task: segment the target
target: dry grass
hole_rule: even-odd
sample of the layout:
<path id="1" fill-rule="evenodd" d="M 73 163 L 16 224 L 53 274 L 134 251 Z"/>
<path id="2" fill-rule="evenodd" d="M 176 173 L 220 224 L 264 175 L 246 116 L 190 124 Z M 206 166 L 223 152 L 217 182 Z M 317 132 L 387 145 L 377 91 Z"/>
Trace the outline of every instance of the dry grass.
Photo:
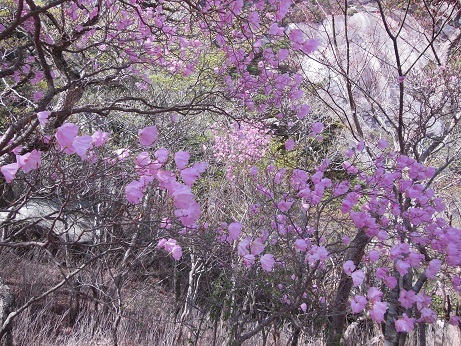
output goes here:
<path id="1" fill-rule="evenodd" d="M 29 307 L 13 321 L 13 341 L 15 346 L 41 345 L 46 346 L 75 346 L 79 345 L 98 346 L 114 345 L 115 335 L 119 346 L 149 345 L 160 346 L 193 345 L 198 346 L 226 345 L 229 340 L 229 329 L 226 321 L 213 321 L 206 310 L 194 309 L 188 318 L 180 321 L 182 302 L 175 302 L 175 296 L 171 287 L 158 284 L 153 277 L 136 280 L 132 278 L 122 288 L 123 307 L 119 325 L 114 329 L 114 322 L 118 316 L 110 302 L 103 304 L 92 299 L 91 290 L 83 288 L 80 292 L 84 295 L 76 302 L 75 295 L 67 286 Z M 1 251 L 0 256 L 0 271 L 5 281 L 11 288 L 18 305 L 39 294 L 48 287 L 59 280 L 59 272 L 55 266 L 32 253 L 20 256 L 12 251 Z M 292 334 L 288 326 L 280 326 L 277 331 L 272 324 L 261 333 L 247 341 L 242 345 L 255 346 L 272 346 L 291 345 L 290 338 Z M 445 325 L 437 324 L 427 328 L 427 346 L 453 346 L 461 344 L 459 329 Z M 379 326 L 372 324 L 368 327 L 358 326 L 349 329 L 343 345 L 382 345 L 382 338 Z M 324 342 L 316 337 L 309 337 L 309 332 L 305 329 L 299 339 L 298 345 L 323 346 Z M 419 345 L 418 335 L 414 332 L 408 339 L 407 345 Z"/>

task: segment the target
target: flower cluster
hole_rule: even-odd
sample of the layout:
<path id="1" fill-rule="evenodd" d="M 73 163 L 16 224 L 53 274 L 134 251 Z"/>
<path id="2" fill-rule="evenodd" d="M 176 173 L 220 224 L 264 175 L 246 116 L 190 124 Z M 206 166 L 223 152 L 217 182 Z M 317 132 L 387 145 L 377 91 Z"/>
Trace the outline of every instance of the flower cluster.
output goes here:
<path id="1" fill-rule="evenodd" d="M 233 173 L 233 169 L 237 166 L 244 164 L 248 166 L 263 158 L 267 151 L 271 136 L 257 127 L 244 123 L 240 125 L 236 124 L 226 131 L 214 131 L 214 140 L 213 153 L 218 162 L 222 162 L 227 164 L 227 177 L 231 180 L 234 178 Z"/>

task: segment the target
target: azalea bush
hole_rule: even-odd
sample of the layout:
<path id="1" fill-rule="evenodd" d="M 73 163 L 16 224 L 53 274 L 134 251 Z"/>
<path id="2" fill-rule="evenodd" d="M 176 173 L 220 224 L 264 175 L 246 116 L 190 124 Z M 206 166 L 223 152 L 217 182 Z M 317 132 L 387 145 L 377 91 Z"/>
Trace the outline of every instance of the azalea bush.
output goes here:
<path id="1" fill-rule="evenodd" d="M 416 324 L 434 323 L 438 317 L 429 291 L 442 272 L 445 285 L 455 292 L 461 290 L 461 280 L 456 271 L 460 264 L 461 232 L 444 213 L 447 208 L 432 186 L 434 180 L 457 156 L 450 154 L 446 164 L 436 169 L 424 163 L 443 141 L 433 140 L 423 156 L 415 143 L 413 153 L 405 143 L 405 121 L 402 98 L 396 122 L 389 117 L 391 143 L 365 135 L 354 108 L 351 121 L 341 113 L 340 120 L 348 124 L 352 136 L 332 160 L 315 152 L 330 125 L 313 116 L 306 100 L 309 92 L 322 99 L 321 85 L 306 84 L 300 59 L 319 59 L 325 64 L 321 43 L 310 31 L 288 23 L 296 7 L 289 1 L 180 1 L 58 0 L 45 3 L 32 0 L 9 1 L 0 14 L 1 87 L 0 138 L 0 170 L 3 176 L 1 248 L 43 249 L 61 271 L 62 281 L 44 291 L 42 298 L 68 284 L 74 291 L 93 290 L 95 300 L 113 309 L 113 343 L 118 344 L 117 329 L 124 314 L 123 291 L 135 267 L 148 267 L 149 259 L 171 256 L 170 267 L 189 270 L 188 287 L 181 318 L 183 323 L 199 299 L 201 268 L 210 274 L 209 301 L 203 306 L 220 311 L 213 318 L 229 321 L 229 343 L 239 345 L 279 321 L 289 321 L 295 330 L 313 331 L 312 325 L 322 326 L 329 345 L 340 343 L 347 317 L 366 316 L 385 327 L 388 342 L 412 330 Z M 73 207 L 87 201 L 85 234 L 92 234 L 90 241 L 62 239 L 66 230 L 58 230 L 57 225 Z M 37 217 L 25 226 L 17 219 L 34 200 L 54 200 L 58 210 Z M 35 240 L 24 239 L 22 228 L 40 225 L 40 218 L 51 219 L 51 226 Z M 67 255 L 65 266 L 58 259 L 60 255 L 46 250 L 51 245 L 68 250 L 73 246 L 83 246 L 81 259 Z M 38 300 L 32 296 L 2 321 L 0 336 L 19 314 Z M 289 124 L 282 150 L 270 151 L 278 125 Z M 94 263 L 102 263 L 91 281 L 73 280 Z M 396 85 L 403 96 L 406 81 L 399 65 Z M 280 157 L 295 150 L 299 153 L 288 168 Z M 202 148 L 190 146 L 190 138 L 204 137 Z M 295 137 L 296 123 L 306 132 Z M 459 326 L 459 317 L 452 315 L 449 322 Z M 183 134 L 189 126 L 200 133 Z M 351 99 L 351 77 L 346 74 Z M 213 173 L 224 168 L 224 177 Z M 216 125 L 222 120 L 233 127 Z M 452 123 L 447 135 L 455 131 Z"/>
<path id="2" fill-rule="evenodd" d="M 262 287 L 272 287 L 273 299 L 279 303 L 261 324 L 268 323 L 273 316 L 286 317 L 292 315 L 317 321 L 319 315 L 345 316 L 348 310 L 352 314 L 366 313 L 371 319 L 379 323 L 392 316 L 397 332 L 408 332 L 414 329 L 414 323 L 433 323 L 437 318 L 431 296 L 432 286 L 428 281 L 435 280 L 440 269 L 445 268 L 446 284 L 458 290 L 459 277 L 454 270 L 458 265 L 458 241 L 459 229 L 450 225 L 444 214 L 445 205 L 426 184 L 435 174 L 434 168 L 425 166 L 408 157 L 390 151 L 387 142 L 383 140 L 378 143 L 379 154 L 372 163 L 359 160 L 366 147 L 363 142 L 343 153 L 350 158 L 341 165 L 348 179 L 333 181 L 326 176 L 331 169 L 329 160 L 325 160 L 315 169 L 304 170 L 300 169 L 289 170 L 269 165 L 260 173 L 256 167 L 248 169 L 247 174 L 253 182 L 252 204 L 248 200 L 248 215 L 242 218 L 242 223 L 231 223 L 226 229 L 220 228 L 218 240 L 233 245 L 239 256 L 240 270 L 246 267 L 250 276 L 261 275 Z M 394 311 L 387 311 L 390 306 L 388 302 L 397 293 L 398 304 Z M 238 271 L 235 284 L 247 282 L 242 273 Z M 449 322 L 457 326 L 460 318 L 451 315 Z M 242 325 L 235 330 L 246 330 L 243 326 L 251 320 L 242 317 Z M 331 322 L 326 319 L 322 321 L 328 329 Z M 415 278 L 413 282 L 406 280 L 408 276 Z M 267 277 L 264 272 L 275 273 Z M 267 314 L 267 307 L 260 307 Z"/>

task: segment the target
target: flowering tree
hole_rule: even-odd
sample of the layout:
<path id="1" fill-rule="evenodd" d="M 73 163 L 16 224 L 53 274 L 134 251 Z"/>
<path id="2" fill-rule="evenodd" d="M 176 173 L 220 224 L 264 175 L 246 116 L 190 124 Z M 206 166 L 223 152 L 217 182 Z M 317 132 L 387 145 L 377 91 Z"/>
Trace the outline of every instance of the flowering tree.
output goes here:
<path id="1" fill-rule="evenodd" d="M 261 173 L 254 166 L 248 171 L 253 176 L 254 202 L 247 201 L 251 216 L 246 217 L 248 229 L 240 224 L 232 224 L 219 231 L 221 241 L 235 243 L 242 265 L 251 268 L 260 266 L 261 281 L 266 282 L 260 287 L 271 287 L 275 299 L 282 305 L 273 307 L 274 311 L 252 331 L 236 336 L 236 344 L 278 318 L 291 316 L 298 325 L 307 327 L 314 322 L 332 329 L 329 334 L 329 342 L 336 344 L 335 336 L 342 333 L 344 320 L 338 317 L 346 315 L 349 308 L 352 313 L 358 314 L 366 310 L 371 319 L 381 324 L 390 313 L 388 300 L 398 290 L 397 303 L 393 323 L 398 333 L 411 330 L 416 319 L 421 323 L 435 322 L 436 316 L 431 307 L 431 295 L 421 290 L 424 285 L 431 291 L 432 286 L 426 282 L 434 279 L 444 263 L 457 267 L 457 239 L 460 230 L 451 226 L 443 216 L 444 205 L 425 184 L 435 173 L 435 169 L 425 167 L 409 157 L 389 151 L 387 142 L 379 142 L 380 153 L 372 163 L 359 161 L 365 146 L 361 144 L 345 153 L 351 158 L 341 165 L 347 174 L 347 179 L 331 176 L 331 165 L 327 159 L 310 172 L 300 169 L 277 169 L 271 164 Z M 242 318 L 235 330 L 248 330 L 249 320 Z M 459 277 L 447 268 L 446 273 L 456 288 Z M 452 250 L 444 249 L 436 244 L 439 240 L 451 242 Z M 417 302 L 416 318 L 409 317 L 412 309 Z M 450 322 L 458 325 L 458 317 L 452 315 Z M 238 277 L 233 279 L 243 285 L 246 279 Z M 257 275 L 258 271 L 249 270 L 249 275 Z M 415 275 L 415 281 L 404 282 Z M 319 317 L 333 315 L 331 320 Z M 265 272 L 275 273 L 266 277 Z M 310 323 L 302 322 L 305 317 Z M 347 300 L 352 293 L 352 301 Z M 243 306 L 238 312 L 242 315 Z"/>
<path id="2" fill-rule="evenodd" d="M 220 266 L 230 272 L 231 344 L 240 345 L 278 319 L 289 319 L 298 330 L 324 312 L 331 317 L 318 322 L 328 328 L 328 344 L 340 342 L 346 313 L 367 314 L 378 323 L 386 323 L 386 339 L 393 344 L 417 322 L 430 324 L 437 319 L 429 295 L 422 290 L 427 281 L 434 280 L 442 267 L 454 289 L 459 290 L 461 279 L 452 271 L 459 266 L 460 231 L 443 217 L 444 205 L 430 186 L 436 175 L 458 156 L 450 154 L 445 165 L 436 170 L 425 165 L 426 159 L 445 142 L 436 138 L 421 149 L 420 127 L 407 133 L 404 92 L 405 78 L 398 54 L 398 36 L 388 26 L 382 4 L 378 2 L 381 21 L 394 46 L 398 75 L 399 101 L 395 120 L 384 107 L 380 108 L 389 123 L 379 123 L 385 130 L 389 127 L 396 150 L 391 150 L 385 138 L 375 141 L 367 137 L 354 104 L 353 86 L 361 86 L 341 66 L 352 113 L 339 116 L 342 121 L 354 121 L 349 130 L 358 141 L 346 153 L 337 176 L 328 157 L 319 159 L 316 166 L 281 167 L 275 162 L 265 167 L 270 145 L 272 132 L 265 129 L 271 122 L 286 123 L 293 136 L 297 124 L 304 124 L 308 136 L 288 137 L 281 154 L 297 150 L 300 155 L 310 155 L 303 143 L 319 144 L 323 139 L 325 124 L 308 117 L 301 65 L 295 63 L 297 56 L 312 56 L 322 42 L 304 28 L 289 24 L 295 14 L 291 1 L 186 1 L 58 0 L 44 3 L 32 0 L 18 0 L 7 3 L 0 15 L 1 87 L 0 141 L 1 171 L 3 178 L 1 248 L 38 248 L 55 260 L 51 247 L 87 246 L 86 258 L 75 260 L 68 255 L 66 265 L 57 264 L 63 279 L 26 302 L 2 321 L 0 336 L 13 319 L 33 303 L 65 285 L 78 286 L 71 282 L 92 263 L 100 263 L 111 276 L 110 288 L 91 282 L 86 285 L 109 296 L 114 313 L 113 338 L 117 345 L 117 327 L 123 315 L 122 287 L 131 270 L 153 252 L 166 251 L 176 260 L 200 253 L 200 229 L 226 254 Z M 236 184 L 246 176 L 247 208 L 219 218 L 199 204 L 211 204 L 200 181 L 210 164 L 201 160 L 204 150 L 191 146 L 187 135 L 175 136 L 185 124 L 201 125 L 211 117 L 236 121 L 233 130 L 216 129 L 213 157 L 226 169 L 227 184 Z M 252 321 L 254 304 L 247 304 L 250 291 L 271 303 L 257 305 L 261 316 Z M 37 240 L 30 237 L 30 226 L 46 230 Z M 39 200 L 52 200 L 54 206 L 38 212 Z M 454 116 L 444 138 L 454 132 L 458 117 Z M 117 270 L 101 259 L 114 254 Z M 259 281 L 264 287 L 245 292 L 245 287 Z M 426 124 L 432 118 L 424 113 L 419 119 Z M 459 318 L 451 317 L 452 324 L 459 324 Z M 351 64 L 347 50 L 347 69 Z M 232 211 L 231 201 L 225 208 Z"/>
<path id="3" fill-rule="evenodd" d="M 330 3 L 320 8 L 300 8 L 299 12 L 308 18 L 316 17 L 315 21 L 301 20 L 297 27 L 304 32 L 318 38 L 322 49 L 302 61 L 305 81 L 316 90 L 312 95 L 317 102 L 333 112 L 356 141 L 377 141 L 377 137 L 388 140 L 396 151 L 415 160 L 419 164 L 436 166 L 433 177 L 427 182 L 425 189 L 434 184 L 440 185 L 443 180 L 442 174 L 451 164 L 459 159 L 458 132 L 459 110 L 456 92 L 452 89 L 458 86 L 456 56 L 453 52 L 458 43 L 459 31 L 453 21 L 459 17 L 459 5 L 445 2 L 432 2 L 410 3 L 399 10 L 394 2 L 378 1 L 371 8 L 358 2 Z M 390 306 L 386 317 L 385 340 L 396 343 L 406 335 L 396 333 L 394 322 L 399 311 L 398 305 Z M 410 291 L 418 293 L 419 285 L 423 281 L 409 279 L 410 274 L 404 275 L 403 282 L 393 289 L 394 303 L 403 292 Z M 370 160 L 376 160 L 376 149 L 370 146 L 365 155 Z M 406 202 L 401 209 L 408 213 L 414 206 L 410 200 L 401 196 Z M 339 316 L 337 323 L 342 323 L 343 316 Z M 410 232 L 409 224 L 404 224 L 405 229 Z"/>

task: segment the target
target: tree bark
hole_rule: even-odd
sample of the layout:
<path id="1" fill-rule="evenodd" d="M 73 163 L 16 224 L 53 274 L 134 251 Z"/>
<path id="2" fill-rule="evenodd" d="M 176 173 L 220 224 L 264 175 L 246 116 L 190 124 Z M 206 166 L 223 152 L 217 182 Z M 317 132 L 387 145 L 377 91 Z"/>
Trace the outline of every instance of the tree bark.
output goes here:
<path id="1" fill-rule="evenodd" d="M 344 326 L 347 313 L 348 300 L 352 285 L 352 280 L 343 272 L 341 276 L 341 280 L 337 292 L 335 300 L 333 304 L 333 314 L 331 326 L 327 339 L 327 346 L 335 346 L 340 345 L 340 341 L 344 330 Z M 356 266 L 360 263 L 364 253 L 365 248 L 368 243 L 369 239 L 363 230 L 361 230 L 351 243 L 351 245 L 346 252 L 345 261 L 352 260 Z"/>
<path id="2" fill-rule="evenodd" d="M 1 327 L 6 320 L 13 307 L 14 302 L 14 298 L 10 291 L 9 287 L 3 283 L 0 277 L 0 325 Z M 6 326 L 7 327 L 0 331 L 0 346 L 12 346 L 13 344 L 12 336 L 11 323 Z"/>

